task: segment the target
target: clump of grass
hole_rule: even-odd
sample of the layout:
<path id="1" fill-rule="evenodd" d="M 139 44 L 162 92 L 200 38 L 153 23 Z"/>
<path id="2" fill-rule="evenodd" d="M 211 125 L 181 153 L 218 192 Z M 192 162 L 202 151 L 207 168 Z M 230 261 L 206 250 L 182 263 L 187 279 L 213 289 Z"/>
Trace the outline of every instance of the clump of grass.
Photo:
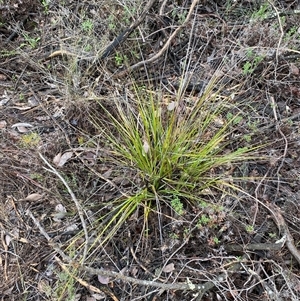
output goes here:
<path id="1" fill-rule="evenodd" d="M 201 206 L 202 196 L 208 188 L 224 189 L 224 187 L 233 185 L 224 174 L 224 166 L 248 159 L 251 150 L 245 148 L 229 149 L 231 128 L 236 124 L 237 115 L 231 113 L 226 115 L 228 108 L 226 102 L 213 88 L 216 81 L 212 80 L 201 97 L 193 99 L 194 103 L 188 106 L 180 97 L 167 104 L 162 104 L 162 98 L 155 96 L 155 92 L 136 88 L 134 92 L 134 103 L 123 103 L 116 101 L 114 104 L 115 112 L 100 104 L 104 112 L 106 122 L 101 122 L 97 126 L 103 130 L 105 139 L 109 142 L 112 155 L 118 166 L 127 166 L 136 171 L 136 175 L 140 178 L 139 186 L 132 195 L 124 196 L 113 203 L 114 212 L 106 220 L 105 225 L 100 232 L 100 236 L 107 233 L 105 240 L 113 235 L 130 215 L 142 205 L 144 209 L 144 218 L 146 219 L 153 205 L 164 202 L 179 215 L 184 213 L 184 206 L 191 204 Z"/>

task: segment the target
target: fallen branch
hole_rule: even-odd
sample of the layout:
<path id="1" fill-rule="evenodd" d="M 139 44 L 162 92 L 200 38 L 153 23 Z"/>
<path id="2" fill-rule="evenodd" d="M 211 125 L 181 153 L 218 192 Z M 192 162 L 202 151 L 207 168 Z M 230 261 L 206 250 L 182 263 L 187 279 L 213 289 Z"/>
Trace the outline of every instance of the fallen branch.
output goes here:
<path id="1" fill-rule="evenodd" d="M 266 251 L 274 250 L 272 251 L 280 250 L 282 247 L 282 243 L 250 243 L 246 245 L 232 244 L 226 245 L 224 246 L 227 251 L 241 252 L 247 250 L 255 251 L 262 250 L 268 250 Z"/>
<path id="2" fill-rule="evenodd" d="M 113 77 L 115 78 L 119 78 L 123 77 L 133 70 L 145 65 L 151 63 L 155 61 L 159 58 L 166 52 L 170 45 L 172 41 L 177 35 L 180 30 L 184 27 L 186 26 L 192 15 L 194 9 L 197 4 L 198 4 L 199 0 L 193 0 L 187 16 L 185 20 L 171 35 L 159 52 L 158 52 L 150 58 L 146 60 L 141 61 L 114 75 Z"/>
<path id="3" fill-rule="evenodd" d="M 100 58 L 101 60 L 109 56 L 111 53 L 113 51 L 123 42 L 126 40 L 129 35 L 133 32 L 135 28 L 139 26 L 140 23 L 144 20 L 146 15 L 149 11 L 153 5 L 156 0 L 150 0 L 145 6 L 143 13 L 137 18 L 135 22 L 131 24 L 131 26 L 126 29 L 105 49 Z"/>
<path id="4" fill-rule="evenodd" d="M 98 269 L 84 266 L 80 263 L 73 260 L 62 251 L 58 244 L 54 243 L 39 222 L 33 215 L 29 209 L 28 209 L 26 213 L 33 221 L 40 231 L 41 234 L 45 237 L 49 244 L 61 257 L 65 262 L 62 262 L 56 255 L 55 258 L 56 260 L 65 272 L 66 272 L 72 277 L 73 277 L 80 283 L 87 288 L 95 292 L 98 292 L 97 289 L 92 286 L 85 281 L 78 277 L 75 277 L 73 273 L 70 272 L 68 267 L 71 267 L 81 271 L 87 272 L 91 275 L 100 275 L 110 277 L 112 281 L 116 279 L 122 280 L 126 283 L 131 283 L 133 284 L 160 288 L 164 290 L 173 290 L 194 291 L 198 293 L 198 296 L 202 296 L 209 290 L 215 286 L 214 282 L 210 281 L 203 284 L 194 284 L 187 278 L 186 282 L 180 283 L 163 283 L 155 281 L 146 280 L 142 280 L 124 275 L 121 273 L 116 272 L 102 269 Z M 223 281 L 225 276 L 222 274 L 221 276 L 217 277 L 216 281 Z M 110 292 L 110 296 L 115 300 L 112 296 L 115 296 Z M 102 290 L 104 291 L 109 294 L 106 290 Z"/>
<path id="5" fill-rule="evenodd" d="M 279 207 L 276 205 L 272 203 L 268 205 L 269 209 L 273 214 L 272 214 L 274 221 L 276 224 L 280 233 L 282 233 L 284 241 L 287 247 L 290 252 L 300 265 L 300 253 L 296 247 L 295 248 L 294 240 L 291 234 Z"/>

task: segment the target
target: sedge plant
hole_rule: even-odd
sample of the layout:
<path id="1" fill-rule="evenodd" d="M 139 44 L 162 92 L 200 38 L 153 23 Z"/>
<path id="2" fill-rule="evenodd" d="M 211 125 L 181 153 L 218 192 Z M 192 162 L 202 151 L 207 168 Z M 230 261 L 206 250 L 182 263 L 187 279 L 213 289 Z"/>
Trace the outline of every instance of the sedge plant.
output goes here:
<path id="1" fill-rule="evenodd" d="M 92 116 L 98 128 L 102 130 L 104 138 L 107 142 L 111 155 L 117 166 L 133 169 L 140 180 L 133 194 L 123 195 L 112 203 L 113 210 L 98 223 L 101 229 L 97 241 L 106 241 L 111 238 L 127 219 L 139 208 L 143 208 L 145 220 L 157 202 L 166 203 L 174 210 L 174 198 L 187 206 L 191 204 L 201 206 L 202 199 L 201 194 L 210 187 L 223 190 L 229 180 L 224 174 L 224 166 L 249 159 L 253 149 L 244 148 L 230 149 L 230 136 L 237 119 L 236 114 L 226 115 L 228 107 L 226 98 L 222 98 L 219 92 L 214 89 L 216 80 L 212 79 L 201 96 L 193 98 L 192 105 L 186 103 L 181 96 L 165 105 L 162 101 L 162 96 L 142 88 L 135 87 L 132 102 L 114 101 L 114 110 L 100 103 L 103 115 L 100 122 L 99 116 Z M 232 182 L 226 186 L 232 188 Z"/>

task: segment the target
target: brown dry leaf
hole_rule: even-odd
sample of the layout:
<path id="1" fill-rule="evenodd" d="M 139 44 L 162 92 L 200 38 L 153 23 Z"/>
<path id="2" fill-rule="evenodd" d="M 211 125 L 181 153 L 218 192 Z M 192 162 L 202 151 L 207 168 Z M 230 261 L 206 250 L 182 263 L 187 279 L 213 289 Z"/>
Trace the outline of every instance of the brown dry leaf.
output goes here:
<path id="1" fill-rule="evenodd" d="M 97 293 L 93 294 L 91 295 L 93 296 L 87 297 L 86 301 L 92 301 L 101 300 L 106 298 L 106 296 L 103 292 L 103 294 L 98 294 Z"/>
<path id="2" fill-rule="evenodd" d="M 291 63 L 290 66 L 290 72 L 294 75 L 299 75 L 299 69 L 295 64 Z"/>
<path id="3" fill-rule="evenodd" d="M 132 276 L 135 277 L 136 277 L 138 271 L 139 270 L 135 267 L 134 266 L 131 272 Z"/>
<path id="4" fill-rule="evenodd" d="M 22 200 L 25 201 L 37 201 L 39 200 L 44 196 L 38 193 L 33 193 L 29 195 L 24 199 Z"/>
<path id="5" fill-rule="evenodd" d="M 73 152 L 65 152 L 62 156 L 61 153 L 60 153 L 54 157 L 53 162 L 57 167 L 63 167 L 68 160 L 73 156 Z"/>
<path id="6" fill-rule="evenodd" d="M 23 243 L 27 243 L 28 245 L 29 241 L 25 238 L 20 238 L 19 241 Z"/>
<path id="7" fill-rule="evenodd" d="M 4 92 L 1 96 L 0 98 L 2 99 L 0 102 L 0 106 L 2 106 L 6 104 L 10 99 L 10 97 L 6 91 L 4 91 Z"/>
<path id="8" fill-rule="evenodd" d="M 3 74 L 0 73 L 0 79 L 1 81 L 5 81 L 7 78 L 7 76 Z"/>
<path id="9" fill-rule="evenodd" d="M 5 240 L 6 246 L 9 246 L 12 239 L 10 235 L 5 235 Z"/>
<path id="10" fill-rule="evenodd" d="M 173 111 L 175 108 L 177 103 L 173 101 L 169 103 L 167 107 L 168 112 L 169 111 Z"/>
<path id="11" fill-rule="evenodd" d="M 58 153 L 53 159 L 54 160 L 52 160 L 55 165 L 57 166 L 59 164 L 61 156 L 62 156 L 62 153 Z"/>
<path id="12" fill-rule="evenodd" d="M 105 173 L 104 172 L 102 176 L 105 178 L 109 178 L 111 176 L 113 169 L 112 168 L 108 169 Z"/>
<path id="13" fill-rule="evenodd" d="M 19 127 L 17 127 L 17 128 L 20 134 L 21 133 L 28 133 L 29 131 L 29 129 L 25 127 L 21 126 Z"/>
<path id="14" fill-rule="evenodd" d="M 92 164 L 93 166 L 96 162 L 96 158 L 97 160 L 95 153 L 91 151 L 90 151 L 83 153 L 82 158 L 82 159 L 88 161 L 88 163 Z"/>
<path id="15" fill-rule="evenodd" d="M 98 275 L 98 281 L 102 284 L 108 284 L 110 282 L 109 277 L 101 276 L 103 275 Z"/>
<path id="16" fill-rule="evenodd" d="M 21 133 L 26 133 L 30 131 L 30 128 L 34 127 L 33 126 L 32 124 L 28 123 L 17 123 L 11 126 L 13 128 L 17 128 L 17 130 Z"/>
<path id="17" fill-rule="evenodd" d="M 145 140 L 144 139 L 143 149 L 145 153 L 146 154 L 147 154 L 150 148 L 150 147 L 147 141 Z"/>
<path id="18" fill-rule="evenodd" d="M 170 272 L 174 271 L 175 267 L 174 268 L 174 263 L 169 263 L 171 264 L 166 265 L 163 269 L 162 271 L 166 273 L 170 273 Z"/>
<path id="19" fill-rule="evenodd" d="M 53 218 L 53 220 L 57 222 L 61 222 L 61 218 L 62 219 L 66 216 L 67 212 L 66 208 L 61 204 L 57 204 L 59 205 L 56 205 L 55 209 L 56 213 L 52 214 Z"/>
<path id="20" fill-rule="evenodd" d="M 58 165 L 58 167 L 62 167 L 73 155 L 73 152 L 67 152 L 65 153 L 61 156 L 60 161 Z"/>
<path id="21" fill-rule="evenodd" d="M 8 123 L 4 120 L 1 120 L 0 123 L 0 129 L 6 128 L 7 124 Z"/>

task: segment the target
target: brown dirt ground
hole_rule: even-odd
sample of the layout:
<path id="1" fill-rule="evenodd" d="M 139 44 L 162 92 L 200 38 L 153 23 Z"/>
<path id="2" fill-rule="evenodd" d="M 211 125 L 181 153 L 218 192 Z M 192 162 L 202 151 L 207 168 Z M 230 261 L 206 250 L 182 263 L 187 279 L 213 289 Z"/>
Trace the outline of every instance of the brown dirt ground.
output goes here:
<path id="1" fill-rule="evenodd" d="M 299 132 L 300 114 L 300 18 L 298 1 L 207 1 L 199 1 L 190 21 L 170 44 L 168 51 L 154 62 L 131 73 L 130 78 L 115 78 L 115 74 L 125 69 L 125 63 L 132 65 L 150 57 L 159 51 L 167 39 L 187 15 L 191 1 L 156 1 L 138 28 L 105 59 L 98 60 L 96 56 L 143 12 L 143 1 L 86 1 L 80 2 L 54 0 L 44 7 L 40 1 L 0 1 L 0 234 L 0 300 L 294 300 L 300 300 L 300 280 L 299 263 L 287 243 L 276 249 L 274 243 L 290 231 L 296 251 L 299 244 L 300 198 L 299 172 L 300 164 Z M 198 97 L 203 82 L 207 81 L 217 69 L 222 75 L 222 95 L 231 97 L 236 110 L 243 111 L 243 118 L 234 130 L 230 147 L 265 144 L 258 159 L 243 163 L 230 171 L 232 176 L 250 178 L 238 184 L 247 192 L 236 197 L 214 192 L 204 198 L 215 206 L 203 207 L 186 205 L 184 216 L 178 216 L 163 202 L 160 213 L 152 212 L 149 217 L 146 232 L 142 208 L 135 213 L 109 243 L 89 254 L 85 265 L 121 273 L 136 279 L 170 283 L 213 283 L 202 297 L 195 290 L 161 289 L 124 280 L 102 279 L 81 270 L 75 278 L 65 277 L 56 257 L 61 258 L 53 246 L 55 242 L 64 250 L 70 252 L 80 245 L 82 236 L 80 219 L 68 192 L 59 178 L 49 170 L 39 153 L 52 163 L 57 154 L 71 153 L 72 157 L 59 170 L 84 208 L 88 226 L 104 214 L 114 210 L 109 205 L 110 201 L 120 197 L 120 191 L 132 192 L 135 174 L 129 167 L 121 169 L 106 158 L 105 149 L 95 154 L 95 145 L 87 143 L 100 133 L 88 117 L 98 111 L 98 118 L 104 118 L 96 100 L 102 99 L 113 110 L 111 99 L 122 98 L 129 94 L 132 80 L 157 92 L 162 91 L 173 96 L 178 89 L 178 79 L 187 56 L 191 63 L 187 71 L 192 75 L 183 97 Z M 194 227 L 194 222 L 200 215 L 209 217 L 210 222 L 202 227 Z M 32 213 L 52 240 L 47 240 L 28 212 Z M 246 247 L 254 243 L 266 246 L 266 250 Z M 65 208 L 68 214 L 60 219 L 58 206 Z M 57 50 L 64 51 L 49 58 Z M 91 237 L 95 235 L 90 225 Z M 164 2 L 163 14 L 159 13 Z"/>

